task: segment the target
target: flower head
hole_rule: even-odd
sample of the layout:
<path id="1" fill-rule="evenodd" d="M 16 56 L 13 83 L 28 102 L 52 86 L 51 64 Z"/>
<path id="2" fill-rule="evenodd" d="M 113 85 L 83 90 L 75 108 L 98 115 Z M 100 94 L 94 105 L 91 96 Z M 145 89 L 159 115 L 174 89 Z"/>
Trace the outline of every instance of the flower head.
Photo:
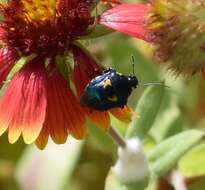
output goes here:
<path id="1" fill-rule="evenodd" d="M 110 124 L 109 112 L 100 112 L 80 107 L 79 99 L 84 89 L 91 79 L 101 73 L 105 68 L 99 65 L 87 51 L 79 45 L 76 41 L 93 31 L 89 29 L 94 27 L 97 19 L 92 16 L 92 11 L 96 1 L 90 0 L 43 0 L 39 1 L 31 0 L 15 0 L 4 3 L 0 3 L 0 10 L 4 17 L 3 21 L 0 24 L 0 42 L 1 46 L 0 53 L 0 86 L 2 86 L 10 71 L 21 56 L 26 57 L 26 62 L 20 70 L 15 74 L 3 96 L 0 103 L 0 135 L 8 130 L 9 141 L 14 144 L 22 133 L 25 143 L 31 143 L 35 141 L 38 147 L 42 149 L 46 146 L 49 136 L 58 144 L 65 143 L 68 133 L 79 139 L 83 138 L 86 134 L 85 120 L 88 117 L 99 126 L 104 128 L 108 128 Z M 123 109 L 119 108 L 108 110 L 115 116 L 125 122 L 129 122 L 132 116 L 132 110 L 127 106 Z M 69 57 L 72 53 L 74 60 L 74 65 L 67 62 L 59 62 L 57 57 Z M 75 83 L 75 89 L 71 88 L 71 83 Z M 124 30 L 117 27 L 114 29 L 124 32 Z M 98 24 L 103 23 L 98 20 Z M 132 31 L 127 33 L 132 35 Z M 70 72 L 72 77 L 68 76 Z"/>
<path id="2" fill-rule="evenodd" d="M 153 42 L 156 46 L 155 53 L 156 57 L 161 61 L 170 63 L 169 68 L 177 74 L 181 74 L 190 75 L 194 74 L 199 71 L 204 67 L 205 60 L 204 47 L 205 42 L 204 33 L 205 28 L 204 21 L 204 2 L 201 0 L 183 0 L 179 1 L 175 0 L 150 0 L 150 15 L 148 21 L 148 26 L 150 33 L 149 37 L 149 41 Z"/>
<path id="3" fill-rule="evenodd" d="M 15 0 L 6 5 L 2 5 L 1 9 L 5 18 L 4 22 L 3 22 L 1 27 L 4 29 L 5 33 L 3 37 L 3 41 L 10 47 L 14 47 L 18 50 L 24 55 L 29 55 L 33 53 L 39 54 L 43 56 L 54 56 L 58 54 L 63 54 L 65 50 L 70 48 L 72 41 L 76 39 L 80 36 L 85 35 L 89 26 L 93 24 L 94 19 L 91 15 L 91 0 L 79 0 L 71 1 L 61 0 L 57 1 L 53 0 L 45 1 L 46 0 L 41 1 L 29 0 L 31 1 L 23 0 Z"/>

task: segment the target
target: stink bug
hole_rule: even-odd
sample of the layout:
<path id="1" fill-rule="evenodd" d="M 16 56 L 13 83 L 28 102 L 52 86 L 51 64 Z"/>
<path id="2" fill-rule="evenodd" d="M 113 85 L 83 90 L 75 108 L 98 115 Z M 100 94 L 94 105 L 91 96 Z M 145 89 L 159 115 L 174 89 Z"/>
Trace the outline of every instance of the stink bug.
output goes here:
<path id="1" fill-rule="evenodd" d="M 133 75 L 131 75 L 127 76 L 117 72 L 116 70 L 110 68 L 106 70 L 100 75 L 99 75 L 92 80 L 91 81 L 87 86 L 84 92 L 81 97 L 80 101 L 82 106 L 90 107 L 90 108 L 95 110 L 104 111 L 108 110 L 112 108 L 119 107 L 123 108 L 127 103 L 127 100 L 133 89 L 137 87 L 138 83 L 137 77 L 135 75 L 133 69 Z"/>

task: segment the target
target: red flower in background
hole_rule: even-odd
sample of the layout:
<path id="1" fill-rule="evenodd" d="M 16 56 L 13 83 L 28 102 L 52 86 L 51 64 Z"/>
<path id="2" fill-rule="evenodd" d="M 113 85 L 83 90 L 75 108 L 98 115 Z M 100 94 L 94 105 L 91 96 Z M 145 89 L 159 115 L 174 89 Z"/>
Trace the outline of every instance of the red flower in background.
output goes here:
<path id="1" fill-rule="evenodd" d="M 31 0 L 14 0 L 7 3 L 0 3 L 0 9 L 4 19 L 0 26 L 0 38 L 1 42 L 0 57 L 0 84 L 2 87 L 4 81 L 13 67 L 20 57 L 26 57 L 26 62 L 22 68 L 13 77 L 0 102 L 0 135 L 8 129 L 9 143 L 15 143 L 22 133 L 25 143 L 31 143 L 35 141 L 38 147 L 42 149 L 46 146 L 49 136 L 58 144 L 64 143 L 69 133 L 79 139 L 83 138 L 86 134 L 85 121 L 87 115 L 97 125 L 104 128 L 108 128 L 110 124 L 110 120 L 108 112 L 103 112 L 91 111 L 80 106 L 79 101 L 79 97 L 87 84 L 92 78 L 101 73 L 104 68 L 96 63 L 89 53 L 75 43 L 80 37 L 88 35 L 95 19 L 91 14 L 94 4 L 93 0 L 43 0 L 39 1 Z M 99 22 L 112 28 L 131 35 L 141 38 L 145 37 L 143 18 L 139 17 L 145 12 L 143 4 L 138 6 L 134 3 L 130 16 L 139 20 L 139 24 L 133 29 L 135 24 L 127 23 L 131 28 L 127 31 L 125 23 L 129 13 L 123 10 L 131 9 L 132 5 L 124 4 L 107 11 L 100 17 Z M 123 121 L 127 122 L 131 120 L 132 115 L 132 111 L 128 106 L 123 109 L 118 108 L 109 111 L 115 116 Z M 74 66 L 66 64 L 68 62 L 58 63 L 58 56 L 64 57 L 73 52 L 74 62 Z M 68 73 L 69 68 L 73 72 L 72 77 L 77 93 L 77 97 L 70 86 L 71 80 L 67 81 Z M 120 23 L 115 13 L 119 11 L 119 17 L 124 21 Z M 134 14 L 134 8 L 139 14 Z M 117 26 L 112 24 L 117 21 Z M 61 70 L 62 67 L 67 69 Z"/>

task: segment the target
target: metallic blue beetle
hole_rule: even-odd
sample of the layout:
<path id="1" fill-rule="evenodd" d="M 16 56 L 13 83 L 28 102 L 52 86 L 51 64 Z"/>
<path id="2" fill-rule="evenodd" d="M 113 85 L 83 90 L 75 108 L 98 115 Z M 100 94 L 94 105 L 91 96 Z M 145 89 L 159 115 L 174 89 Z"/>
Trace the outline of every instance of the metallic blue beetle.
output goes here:
<path id="1" fill-rule="evenodd" d="M 127 104 L 127 100 L 133 89 L 134 88 L 136 88 L 138 84 L 138 80 L 134 74 L 132 75 L 126 76 L 122 74 L 117 72 L 116 70 L 110 68 L 106 70 L 102 73 L 102 74 L 94 78 L 87 86 L 82 96 L 80 101 L 82 106 L 85 106 L 95 110 L 104 111 L 109 110 L 109 109 L 118 107 L 122 108 Z"/>

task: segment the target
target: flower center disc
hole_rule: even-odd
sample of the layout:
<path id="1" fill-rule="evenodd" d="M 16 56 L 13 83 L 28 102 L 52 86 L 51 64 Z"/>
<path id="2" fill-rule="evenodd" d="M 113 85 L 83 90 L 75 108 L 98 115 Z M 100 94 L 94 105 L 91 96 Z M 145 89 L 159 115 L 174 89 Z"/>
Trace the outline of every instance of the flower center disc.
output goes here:
<path id="1" fill-rule="evenodd" d="M 14 0 L 6 4 L 1 4 L 0 8 L 4 16 L 4 20 L 2 24 L 2 27 L 5 32 L 3 40 L 8 46 L 13 47 L 19 50 L 22 54 L 27 55 L 34 53 L 40 54 L 44 56 L 54 56 L 57 54 L 62 54 L 65 50 L 69 49 L 70 45 L 73 41 L 79 37 L 87 34 L 87 30 L 89 26 L 93 24 L 94 19 L 91 15 L 91 10 L 92 0 L 43 0 L 39 1 L 33 0 Z"/>

